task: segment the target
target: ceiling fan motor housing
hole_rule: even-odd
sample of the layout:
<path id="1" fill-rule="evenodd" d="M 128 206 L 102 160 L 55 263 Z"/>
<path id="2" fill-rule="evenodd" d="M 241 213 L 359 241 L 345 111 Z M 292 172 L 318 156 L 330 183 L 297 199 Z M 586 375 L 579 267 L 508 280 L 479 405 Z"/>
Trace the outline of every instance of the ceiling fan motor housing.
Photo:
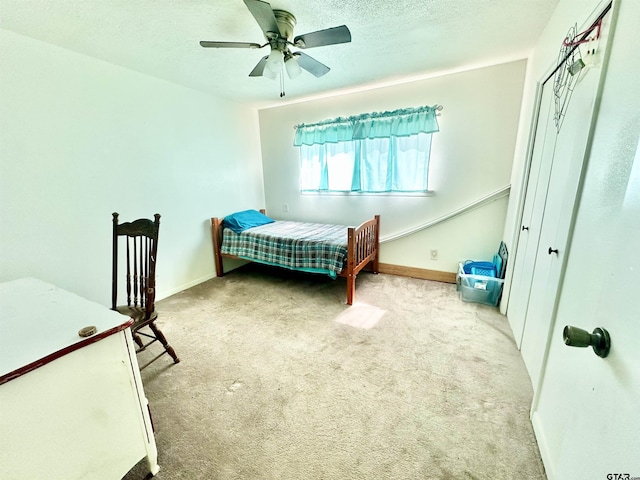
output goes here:
<path id="1" fill-rule="evenodd" d="M 282 10 L 278 10 L 274 9 L 273 12 L 276 19 L 277 24 L 280 30 L 280 34 L 288 40 L 291 41 L 293 34 L 293 30 L 296 24 L 296 19 L 294 15 L 286 11 Z"/>
<path id="2" fill-rule="evenodd" d="M 293 31 L 296 24 L 296 20 L 295 16 L 288 12 L 283 10 L 278 10 L 274 9 L 273 12 L 276 19 L 276 22 L 280 31 L 278 36 L 275 38 L 267 38 L 273 48 L 283 51 L 286 49 L 287 41 L 291 42 L 293 37 Z"/>

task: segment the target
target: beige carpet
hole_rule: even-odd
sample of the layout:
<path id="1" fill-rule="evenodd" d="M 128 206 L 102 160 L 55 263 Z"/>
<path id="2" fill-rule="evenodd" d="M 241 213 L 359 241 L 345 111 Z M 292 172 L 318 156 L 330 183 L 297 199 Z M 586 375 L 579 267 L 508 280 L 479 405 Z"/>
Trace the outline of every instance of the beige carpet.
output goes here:
<path id="1" fill-rule="evenodd" d="M 388 275 L 361 274 L 357 281 L 356 305 L 345 306 L 345 281 L 248 266 L 160 301 L 159 324 L 183 361 L 175 366 L 167 355 L 143 371 L 142 376 L 154 420 L 161 468 L 157 480 L 192 479 L 326 479 L 546 479 L 528 414 L 532 395 L 530 383 L 506 319 L 494 308 L 460 301 L 453 285 Z M 145 478 L 145 470 L 140 463 L 126 476 L 126 480 Z"/>

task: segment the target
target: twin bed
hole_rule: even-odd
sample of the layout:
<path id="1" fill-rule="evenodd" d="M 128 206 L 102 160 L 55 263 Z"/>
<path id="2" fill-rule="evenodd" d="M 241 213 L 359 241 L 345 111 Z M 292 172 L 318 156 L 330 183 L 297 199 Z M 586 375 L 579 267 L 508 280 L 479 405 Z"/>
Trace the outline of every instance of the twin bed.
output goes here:
<path id="1" fill-rule="evenodd" d="M 305 272 L 326 274 L 333 278 L 338 276 L 346 277 L 347 283 L 346 303 L 350 305 L 354 302 L 356 275 L 369 264 L 373 273 L 378 273 L 379 255 L 379 214 L 357 227 L 286 221 L 274 221 L 265 215 L 265 210 L 248 210 L 230 215 L 222 219 L 211 217 L 212 233 L 216 273 L 219 278 L 224 275 L 223 258 L 233 258 L 256 262 Z"/>

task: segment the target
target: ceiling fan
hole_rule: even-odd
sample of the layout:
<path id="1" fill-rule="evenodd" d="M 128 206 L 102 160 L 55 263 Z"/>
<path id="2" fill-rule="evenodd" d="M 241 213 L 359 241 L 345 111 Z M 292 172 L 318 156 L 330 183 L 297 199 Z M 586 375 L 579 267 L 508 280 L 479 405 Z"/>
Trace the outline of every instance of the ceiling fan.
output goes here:
<path id="1" fill-rule="evenodd" d="M 296 18 L 290 13 L 283 10 L 273 9 L 269 3 L 259 0 L 244 0 L 245 4 L 258 23 L 263 32 L 267 42 L 263 44 L 246 42 L 234 42 L 200 41 L 201 46 L 207 48 L 245 48 L 258 49 L 269 45 L 271 50 L 269 55 L 262 58 L 250 73 L 250 77 L 265 76 L 274 80 L 282 71 L 284 67 L 290 79 L 297 77 L 303 68 L 318 78 L 329 72 L 330 68 L 310 56 L 298 51 L 292 52 L 289 47 L 304 49 L 316 47 L 351 42 L 351 33 L 345 25 L 321 30 L 297 36 L 292 40 Z"/>

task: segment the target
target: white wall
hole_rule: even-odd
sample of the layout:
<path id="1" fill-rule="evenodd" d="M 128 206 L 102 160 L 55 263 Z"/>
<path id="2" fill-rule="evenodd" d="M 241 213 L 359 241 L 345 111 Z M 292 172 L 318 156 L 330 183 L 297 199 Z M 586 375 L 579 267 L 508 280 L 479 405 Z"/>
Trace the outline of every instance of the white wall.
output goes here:
<path id="1" fill-rule="evenodd" d="M 260 129 L 267 211 L 276 218 L 351 224 L 357 224 L 375 214 L 381 214 L 381 233 L 383 238 L 417 227 L 469 204 L 509 184 L 526 62 L 519 61 L 365 91 L 260 110 Z M 436 192 L 433 197 L 320 195 L 301 195 L 299 191 L 298 151 L 292 146 L 295 124 L 310 123 L 334 117 L 441 103 L 445 107 L 439 119 L 440 131 L 434 135 L 429 187 Z M 490 260 L 497 249 L 503 233 L 507 202 L 503 199 L 438 226 L 383 245 L 381 252 L 381 262 L 455 273 L 458 261 L 470 258 Z M 439 250 L 439 260 L 430 259 L 430 249 Z M 283 212 L 283 204 L 289 204 L 289 213 Z"/>
<path id="2" fill-rule="evenodd" d="M 161 213 L 157 285 L 160 298 L 202 281 L 215 274 L 208 217 L 263 204 L 262 167 L 260 161 L 258 119 L 255 111 L 214 97 L 0 29 L 0 263 L 0 282 L 32 275 L 104 304 L 110 304 L 112 211 L 120 212 L 122 222 Z"/>

